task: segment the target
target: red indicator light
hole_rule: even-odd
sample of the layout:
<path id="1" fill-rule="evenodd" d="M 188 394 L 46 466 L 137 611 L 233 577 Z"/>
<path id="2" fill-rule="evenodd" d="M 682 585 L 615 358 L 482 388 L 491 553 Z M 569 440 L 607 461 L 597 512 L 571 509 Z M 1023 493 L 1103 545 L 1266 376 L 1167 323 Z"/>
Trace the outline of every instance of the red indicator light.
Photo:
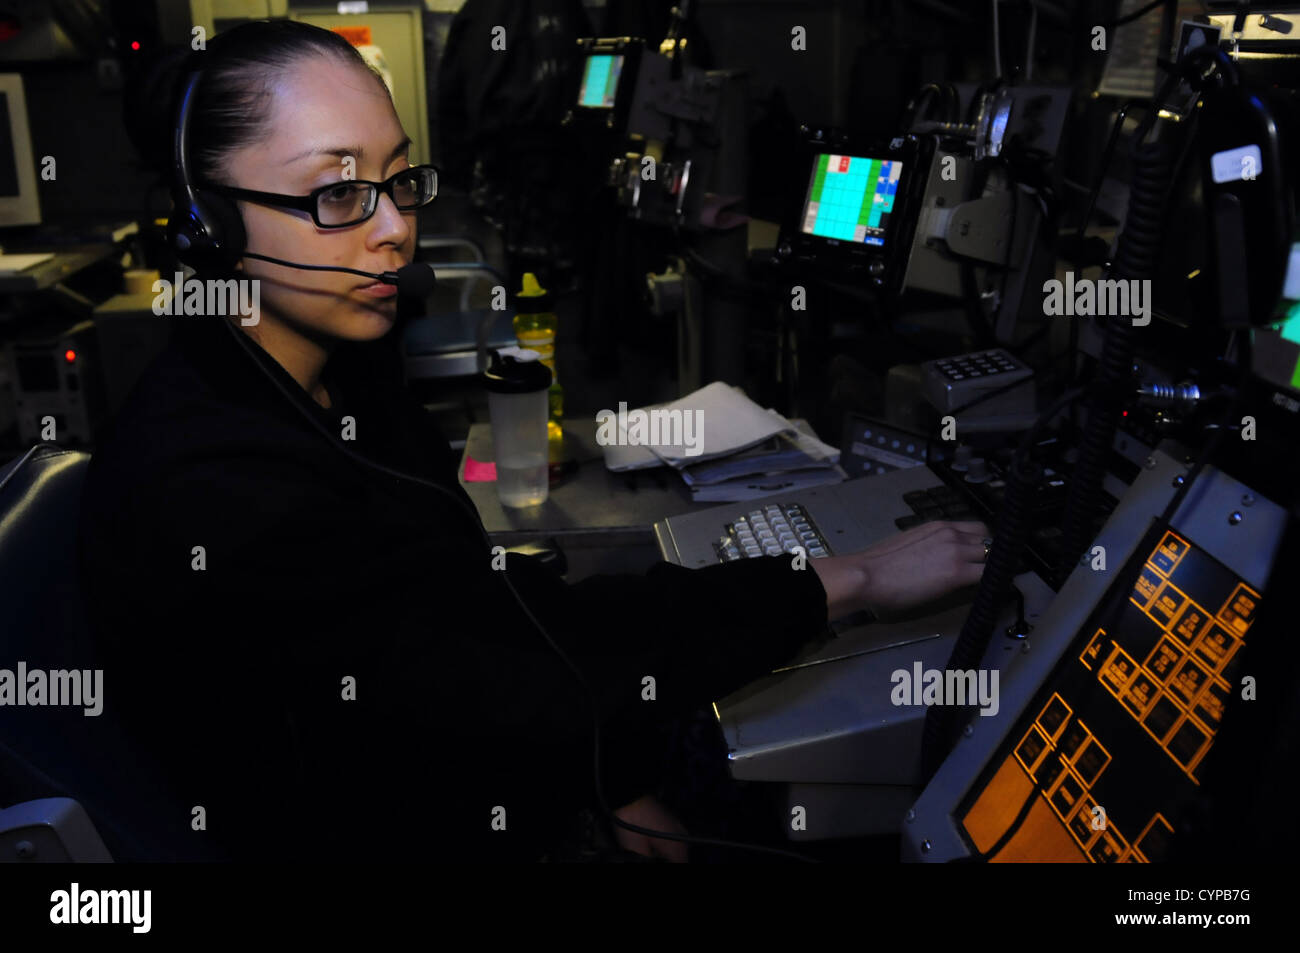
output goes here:
<path id="1" fill-rule="evenodd" d="M 69 349 L 65 351 L 64 355 L 66 363 L 71 363 L 75 362 L 77 355 L 75 350 Z"/>
<path id="2" fill-rule="evenodd" d="M 131 41 L 131 49 L 135 51 L 139 50 L 141 46 L 139 41 Z"/>

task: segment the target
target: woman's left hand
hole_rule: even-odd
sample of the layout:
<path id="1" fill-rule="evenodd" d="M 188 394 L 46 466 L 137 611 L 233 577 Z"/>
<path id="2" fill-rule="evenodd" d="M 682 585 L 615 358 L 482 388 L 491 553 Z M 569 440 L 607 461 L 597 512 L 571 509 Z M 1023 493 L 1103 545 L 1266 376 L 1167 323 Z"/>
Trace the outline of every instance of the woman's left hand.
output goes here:
<path id="1" fill-rule="evenodd" d="M 647 795 L 613 812 L 616 817 L 632 825 L 665 832 L 684 835 L 688 833 L 677 818 L 653 796 Z M 646 836 L 614 825 L 614 832 L 617 842 L 623 849 L 651 858 L 681 863 L 688 862 L 687 843 Z"/>

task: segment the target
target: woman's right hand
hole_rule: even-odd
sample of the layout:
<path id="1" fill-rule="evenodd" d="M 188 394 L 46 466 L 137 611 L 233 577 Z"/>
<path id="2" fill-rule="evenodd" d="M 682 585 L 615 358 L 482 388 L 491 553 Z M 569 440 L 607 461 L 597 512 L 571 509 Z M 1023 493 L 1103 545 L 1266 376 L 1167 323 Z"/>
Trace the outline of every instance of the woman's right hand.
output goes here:
<path id="1" fill-rule="evenodd" d="M 829 617 L 835 619 L 864 608 L 896 611 L 911 608 L 978 581 L 982 575 L 986 556 L 984 540 L 989 537 L 988 528 L 981 522 L 941 522 L 926 523 L 900 533 L 857 553 L 811 560 L 827 592 Z"/>

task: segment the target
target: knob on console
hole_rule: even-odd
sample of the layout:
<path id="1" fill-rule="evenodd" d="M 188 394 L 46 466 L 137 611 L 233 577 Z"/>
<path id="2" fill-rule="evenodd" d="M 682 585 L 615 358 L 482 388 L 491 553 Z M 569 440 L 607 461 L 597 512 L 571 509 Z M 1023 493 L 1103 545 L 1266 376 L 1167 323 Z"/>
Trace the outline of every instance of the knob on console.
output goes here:
<path id="1" fill-rule="evenodd" d="M 987 482 L 990 478 L 987 461 L 983 458 L 979 457 L 974 457 L 970 460 L 965 478 L 966 482 L 975 484 Z"/>

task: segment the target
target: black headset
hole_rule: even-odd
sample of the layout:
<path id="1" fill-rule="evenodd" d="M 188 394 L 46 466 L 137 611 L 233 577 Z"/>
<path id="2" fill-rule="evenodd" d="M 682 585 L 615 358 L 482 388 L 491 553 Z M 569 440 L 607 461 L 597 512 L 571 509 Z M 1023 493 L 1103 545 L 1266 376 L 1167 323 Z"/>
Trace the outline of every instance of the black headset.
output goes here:
<path id="1" fill-rule="evenodd" d="M 209 192 L 200 200 L 191 172 L 188 150 L 188 142 L 193 102 L 202 73 L 198 69 L 188 72 L 180 102 L 174 132 L 174 164 L 172 180 L 173 211 L 169 218 L 167 233 L 168 242 L 180 261 L 198 271 L 225 274 L 232 272 L 245 251 L 247 238 L 242 218 L 234 202 L 224 196 Z"/>

